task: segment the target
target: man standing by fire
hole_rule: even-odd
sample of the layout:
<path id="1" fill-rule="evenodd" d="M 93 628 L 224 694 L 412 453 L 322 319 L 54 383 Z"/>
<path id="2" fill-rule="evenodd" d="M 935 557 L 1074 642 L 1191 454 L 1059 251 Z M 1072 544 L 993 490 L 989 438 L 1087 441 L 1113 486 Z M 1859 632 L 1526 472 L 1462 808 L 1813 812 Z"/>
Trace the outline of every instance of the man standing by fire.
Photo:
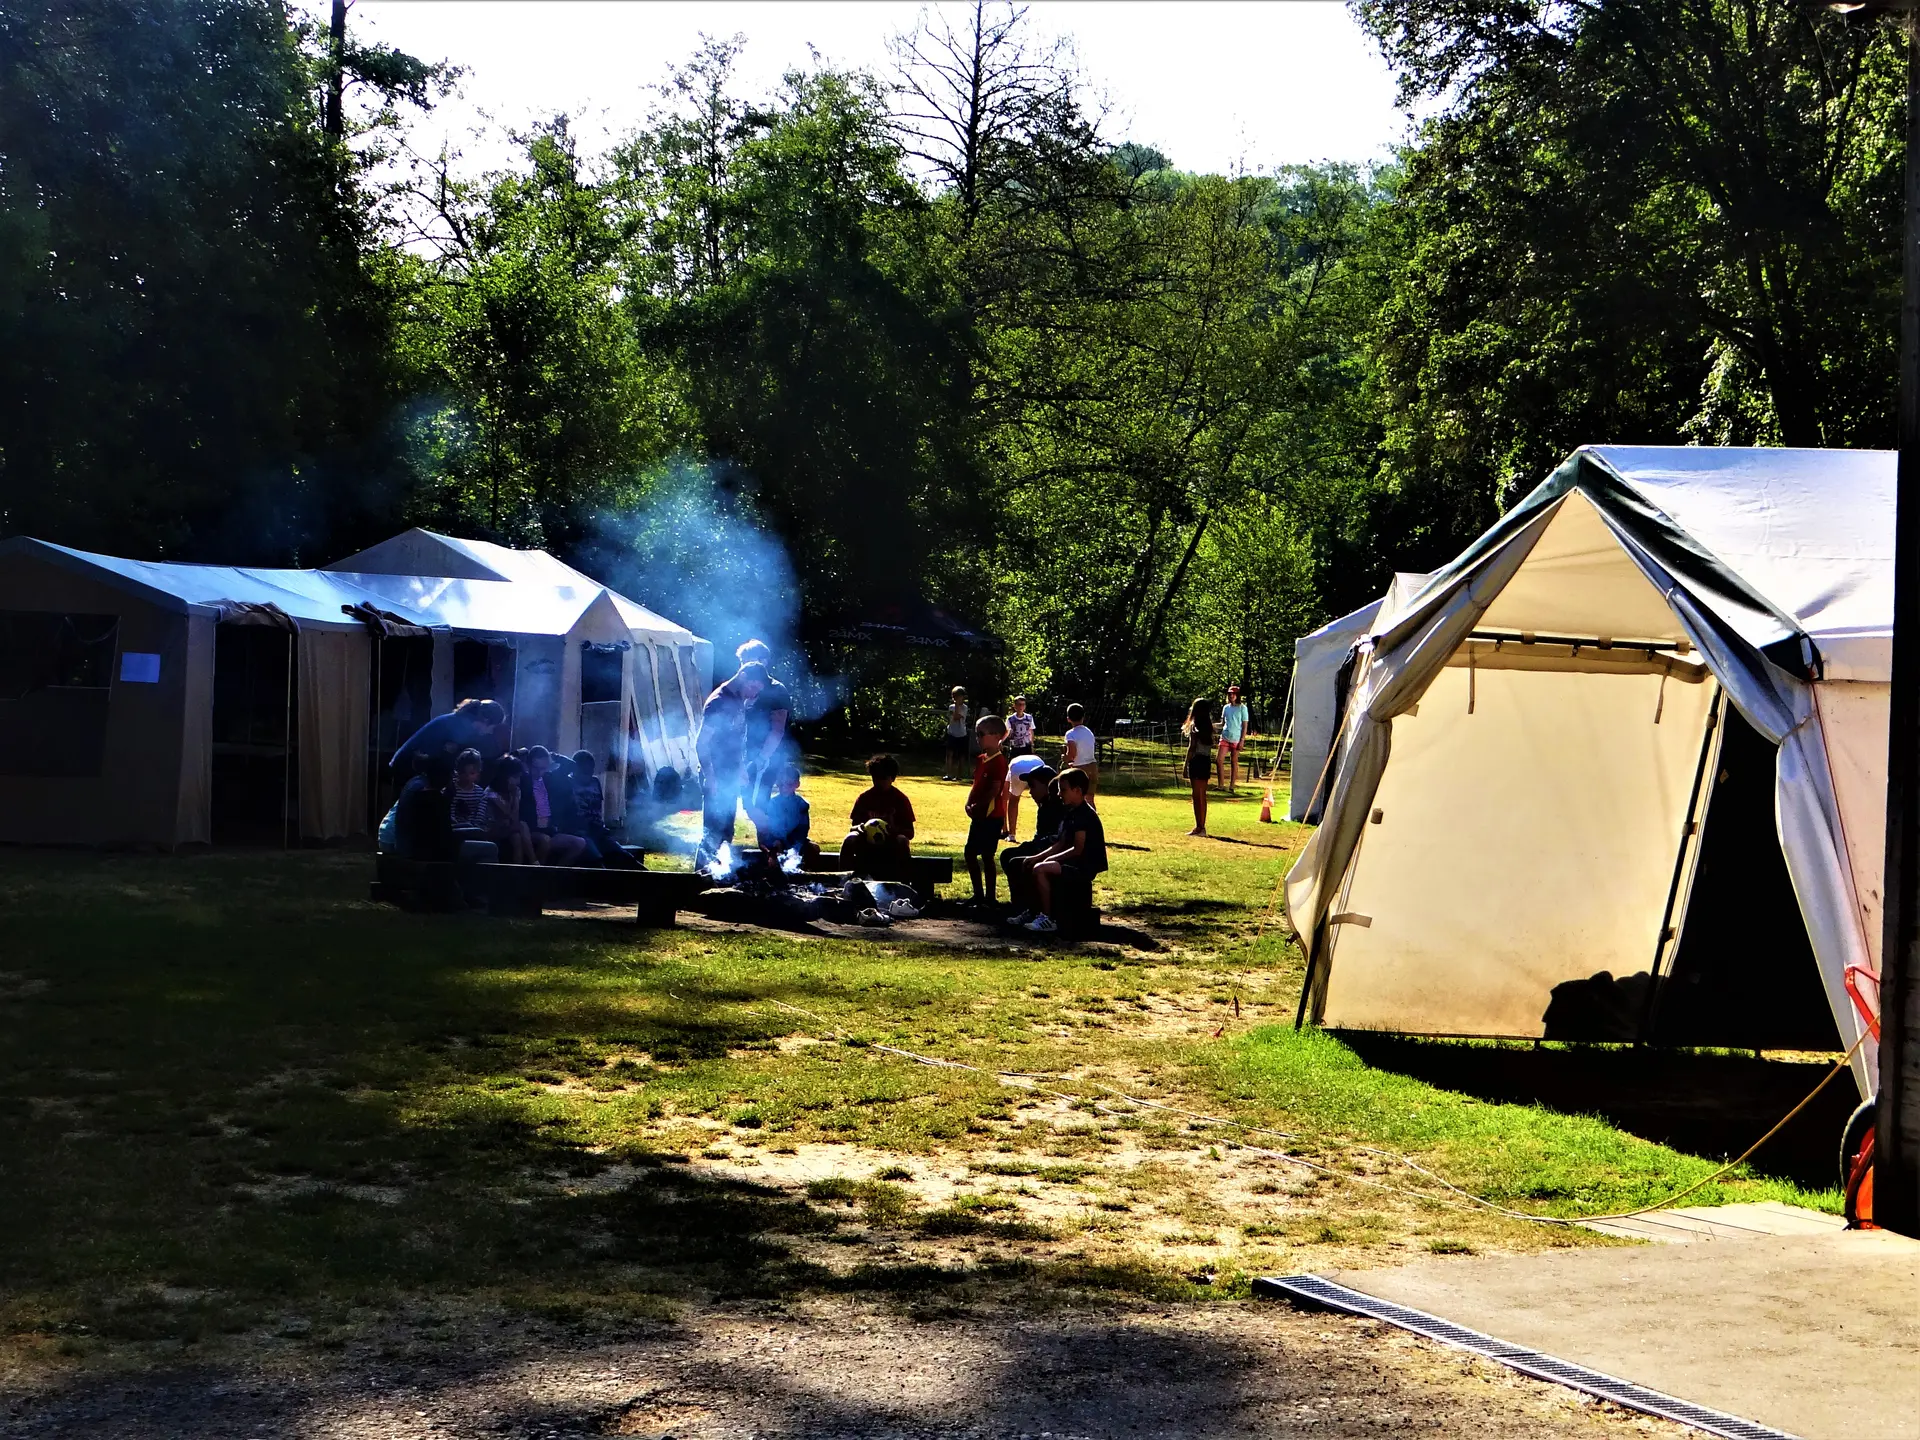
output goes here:
<path id="1" fill-rule="evenodd" d="M 789 730 L 792 701 L 790 689 L 769 673 L 763 690 L 747 709 L 744 756 L 745 799 L 750 809 L 776 793 L 778 775 L 786 764 L 799 764 L 800 750 Z M 754 663 L 770 667 L 772 651 L 764 641 L 752 638 L 736 649 L 737 663 L 742 666 Z"/>
<path id="2" fill-rule="evenodd" d="M 744 782 L 747 711 L 768 684 L 766 665 L 757 661 L 741 664 L 735 675 L 714 690 L 704 703 L 697 747 L 703 796 L 703 837 L 696 863 L 703 867 L 712 862 L 723 845 L 730 845 Z"/>

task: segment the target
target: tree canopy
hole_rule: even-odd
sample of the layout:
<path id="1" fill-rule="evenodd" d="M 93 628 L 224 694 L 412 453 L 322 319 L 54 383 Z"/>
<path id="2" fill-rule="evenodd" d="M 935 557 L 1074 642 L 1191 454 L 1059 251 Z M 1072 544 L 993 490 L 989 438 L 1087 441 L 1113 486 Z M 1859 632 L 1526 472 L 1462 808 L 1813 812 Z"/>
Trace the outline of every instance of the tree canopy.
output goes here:
<path id="1" fill-rule="evenodd" d="M 410 522 L 552 550 L 604 571 L 728 645 L 764 623 L 836 674 L 843 622 L 897 603 L 942 604 L 1005 639 L 1007 652 L 951 677 L 1124 706 L 1181 703 L 1234 682 L 1277 711 L 1300 632 L 1379 594 L 1391 572 L 1441 564 L 1576 444 L 1598 442 L 1878 445 L 1893 433 L 1904 88 L 1900 48 L 1883 29 L 1788 0 L 1613 0 L 1546 7 L 1451 0 L 1360 0 L 1355 9 L 1428 119 L 1392 164 L 1190 174 L 1145 137 L 1110 133 L 1067 46 L 1039 44 L 1019 7 L 981 0 L 895 38 L 887 73 L 798 70 L 769 98 L 742 94 L 734 74 L 743 37 L 713 40 L 661 76 L 652 118 L 603 156 L 585 154 L 564 114 L 515 137 L 518 161 L 488 174 L 406 148 L 410 121 L 458 77 L 448 68 L 291 21 L 276 0 L 25 0 L 0 14 L 0 529 L 148 557 L 318 563 Z M 854 677 L 851 713 L 878 728 L 907 724 Z M 726 545 L 725 585 L 687 588 L 699 555 Z M 926 660 L 893 659 L 893 683 L 940 680 Z M 722 603 L 759 584 L 764 604 Z"/>

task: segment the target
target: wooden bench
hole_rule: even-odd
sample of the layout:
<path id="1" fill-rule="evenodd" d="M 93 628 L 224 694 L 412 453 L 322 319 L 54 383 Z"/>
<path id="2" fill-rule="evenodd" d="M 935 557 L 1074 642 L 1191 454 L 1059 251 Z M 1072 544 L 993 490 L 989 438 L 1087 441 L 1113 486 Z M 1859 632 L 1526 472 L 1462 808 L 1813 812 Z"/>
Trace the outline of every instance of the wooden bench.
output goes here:
<path id="1" fill-rule="evenodd" d="M 949 856 L 914 855 L 909 858 L 909 873 L 905 882 L 930 891 L 937 886 L 953 883 L 955 861 Z M 822 850 L 812 864 L 804 865 L 800 873 L 817 878 L 836 877 L 842 881 L 854 873 L 847 869 L 837 852 Z M 765 853 L 757 848 L 746 847 L 736 849 L 741 865 L 757 863 Z"/>
<path id="2" fill-rule="evenodd" d="M 375 901 L 422 909 L 453 909 L 468 892 L 479 891 L 492 915 L 538 916 L 546 906 L 577 900 L 634 906 L 638 924 L 671 927 L 677 910 L 712 883 L 705 876 L 689 872 L 412 861 L 384 853 L 378 855 L 370 895 Z"/>

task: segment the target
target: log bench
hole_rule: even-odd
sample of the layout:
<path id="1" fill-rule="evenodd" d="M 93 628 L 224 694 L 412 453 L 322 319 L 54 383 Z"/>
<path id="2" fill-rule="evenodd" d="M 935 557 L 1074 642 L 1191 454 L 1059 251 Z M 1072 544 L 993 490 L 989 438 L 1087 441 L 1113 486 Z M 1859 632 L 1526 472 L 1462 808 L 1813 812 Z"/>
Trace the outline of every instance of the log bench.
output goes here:
<path id="1" fill-rule="evenodd" d="M 711 883 L 705 876 L 688 872 L 416 861 L 383 852 L 376 857 L 376 876 L 369 893 L 375 901 L 428 910 L 456 908 L 468 894 L 479 893 L 491 915 L 538 916 L 545 907 L 575 900 L 634 906 L 637 923 L 653 926 L 673 926 L 676 911 Z"/>
<path id="2" fill-rule="evenodd" d="M 931 894 L 936 886 L 953 883 L 956 862 L 950 856 L 914 855 L 909 858 L 909 872 L 904 881 Z M 851 875 L 838 853 L 822 850 L 812 864 L 804 864 L 800 873 L 823 880 L 830 876 L 844 879 Z M 742 866 L 759 862 L 764 852 L 758 848 L 746 847 L 736 849 Z"/>

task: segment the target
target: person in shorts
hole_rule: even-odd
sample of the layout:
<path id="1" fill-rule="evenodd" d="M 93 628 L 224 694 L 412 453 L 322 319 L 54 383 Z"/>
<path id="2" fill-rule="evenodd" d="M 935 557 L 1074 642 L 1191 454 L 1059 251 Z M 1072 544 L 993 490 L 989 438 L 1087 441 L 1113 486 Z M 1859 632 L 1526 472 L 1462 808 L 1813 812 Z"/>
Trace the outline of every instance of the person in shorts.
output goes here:
<path id="1" fill-rule="evenodd" d="M 1231 793 L 1237 792 L 1238 758 L 1249 732 L 1249 708 L 1242 702 L 1240 688 L 1231 684 L 1227 690 L 1227 701 L 1220 713 L 1218 756 L 1216 766 L 1220 783 Z"/>
<path id="2" fill-rule="evenodd" d="M 1057 773 L 1035 757 L 1025 757 L 1010 764 L 1018 767 L 1032 759 L 1032 766 L 1014 777 L 1010 768 L 1010 788 L 1017 791 L 1023 788 L 1035 803 L 1035 837 L 1024 844 L 1016 844 L 1000 854 L 1001 865 L 1007 879 L 1009 902 L 1016 910 L 1007 923 L 1016 926 L 1028 925 L 1040 912 L 1038 898 L 1032 882 L 1031 864 L 1054 847 L 1065 811 L 1056 789 Z"/>
<path id="3" fill-rule="evenodd" d="M 1006 831 L 1009 758 L 1001 750 L 1009 727 L 999 715 L 981 715 L 974 729 L 978 745 L 973 782 L 965 806 L 970 823 L 964 854 L 972 883 L 974 904 L 996 902 L 998 873 L 995 863 L 997 848 Z"/>
<path id="4" fill-rule="evenodd" d="M 1065 875 L 1090 881 L 1108 868 L 1103 826 L 1092 800 L 1089 778 L 1076 769 L 1063 770 L 1057 782 L 1064 811 L 1059 830 L 1050 849 L 1030 863 L 1034 892 L 1040 911 L 1024 928 L 1035 934 L 1053 933 L 1057 928 L 1054 918 L 1054 882 Z"/>
<path id="5" fill-rule="evenodd" d="M 951 691 L 945 731 L 946 779 L 958 780 L 964 777 L 965 766 L 969 753 L 969 737 L 967 693 L 963 687 L 956 686 Z"/>
<path id="6" fill-rule="evenodd" d="M 1194 827 L 1187 833 L 1191 836 L 1203 837 L 1207 835 L 1208 786 L 1216 760 L 1215 732 L 1210 701 L 1205 698 L 1195 698 L 1182 728 L 1188 744 L 1182 772 L 1191 785 Z"/>
<path id="7" fill-rule="evenodd" d="M 1084 707 L 1076 703 L 1068 706 L 1066 714 L 1069 727 L 1064 738 L 1061 770 L 1078 769 L 1086 776 L 1089 796 L 1097 793 L 1098 764 L 1097 759 L 1097 741 L 1093 731 L 1086 725 Z"/>

